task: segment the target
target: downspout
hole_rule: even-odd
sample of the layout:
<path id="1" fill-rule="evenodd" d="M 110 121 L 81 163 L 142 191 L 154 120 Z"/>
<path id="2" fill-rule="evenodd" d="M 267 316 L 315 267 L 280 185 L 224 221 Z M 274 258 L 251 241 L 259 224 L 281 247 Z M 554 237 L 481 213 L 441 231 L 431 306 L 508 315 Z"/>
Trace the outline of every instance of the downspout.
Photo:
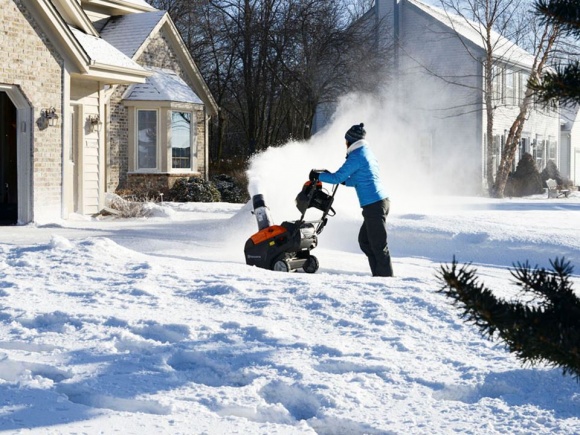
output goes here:
<path id="1" fill-rule="evenodd" d="M 393 49 L 393 75 L 394 79 L 393 94 L 394 103 L 398 105 L 401 99 L 403 85 L 402 81 L 403 77 L 400 70 L 400 19 L 401 9 L 400 0 L 392 0 L 393 9 L 392 12 L 392 27 Z"/>
<path id="2" fill-rule="evenodd" d="M 65 194 L 66 190 L 65 184 L 66 182 L 65 175 L 66 155 L 65 148 L 68 142 L 66 133 L 68 128 L 69 117 L 70 97 L 70 77 L 65 62 L 63 62 L 61 76 L 61 107 L 60 140 L 61 144 L 60 148 L 61 152 L 61 175 L 60 198 L 60 219 L 68 219 L 68 215 L 70 211 L 67 210 L 65 202 L 66 200 Z"/>
<path id="3" fill-rule="evenodd" d="M 209 122 L 211 117 L 207 115 L 207 109 L 205 105 L 204 106 L 204 162 L 205 180 L 208 181 L 210 177 L 209 176 Z"/>
<path id="4" fill-rule="evenodd" d="M 379 4 L 379 0 L 375 0 L 374 6 L 375 12 L 375 49 L 377 50 L 377 54 L 379 53 L 380 41 L 380 33 L 379 29 L 380 17 L 379 15 L 380 11 Z"/>
<path id="5" fill-rule="evenodd" d="M 400 73 L 399 68 L 400 67 L 399 60 L 399 56 L 400 46 L 399 48 L 400 40 L 400 0 L 393 0 L 394 4 L 393 11 L 393 17 L 394 23 L 393 27 L 394 49 L 394 54 L 395 72 L 398 77 Z"/>

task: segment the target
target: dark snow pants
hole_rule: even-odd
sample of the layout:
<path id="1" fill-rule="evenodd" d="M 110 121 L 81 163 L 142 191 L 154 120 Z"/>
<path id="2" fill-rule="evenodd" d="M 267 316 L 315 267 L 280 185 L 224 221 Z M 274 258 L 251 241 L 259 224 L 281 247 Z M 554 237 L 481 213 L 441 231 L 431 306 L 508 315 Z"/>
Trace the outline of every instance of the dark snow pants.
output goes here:
<path id="1" fill-rule="evenodd" d="M 358 241 L 361 249 L 367 257 L 371 270 L 373 276 L 382 276 L 389 277 L 393 275 L 390 253 L 388 247 L 387 240 L 386 219 L 389 212 L 390 202 L 387 198 L 382 200 L 362 207 L 362 213 L 364 220 L 359 232 Z"/>

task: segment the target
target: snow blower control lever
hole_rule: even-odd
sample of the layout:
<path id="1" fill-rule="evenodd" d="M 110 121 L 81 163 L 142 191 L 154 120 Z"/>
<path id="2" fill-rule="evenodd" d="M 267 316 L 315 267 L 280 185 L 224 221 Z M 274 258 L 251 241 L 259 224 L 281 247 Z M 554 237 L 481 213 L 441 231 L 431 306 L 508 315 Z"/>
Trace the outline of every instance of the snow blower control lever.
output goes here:
<path id="1" fill-rule="evenodd" d="M 326 225 L 329 216 L 334 216 L 335 212 L 332 205 L 338 185 L 334 186 L 330 194 L 322 188 L 322 184 L 318 179 L 318 174 L 325 170 L 313 170 L 309 175 L 310 180 L 305 183 L 295 200 L 297 208 L 301 213 L 300 219 L 295 221 L 286 221 L 279 225 L 274 225 L 262 194 L 252 196 L 253 212 L 257 221 L 259 231 L 250 237 L 246 242 L 244 251 L 247 264 L 271 270 L 289 272 L 302 268 L 306 273 L 315 273 L 319 267 L 318 259 L 310 253 L 318 245 L 318 236 Z M 304 220 L 306 211 L 311 208 L 315 208 L 323 212 L 320 219 L 309 221 Z"/>

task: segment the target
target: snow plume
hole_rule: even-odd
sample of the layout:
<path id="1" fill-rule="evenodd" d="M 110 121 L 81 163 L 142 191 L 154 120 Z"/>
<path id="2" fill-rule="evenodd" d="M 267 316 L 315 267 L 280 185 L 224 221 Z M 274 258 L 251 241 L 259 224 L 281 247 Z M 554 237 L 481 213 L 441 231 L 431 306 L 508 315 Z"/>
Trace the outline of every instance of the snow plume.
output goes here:
<path id="1" fill-rule="evenodd" d="M 413 127 L 393 110 L 392 98 L 364 94 L 348 94 L 341 99 L 335 113 L 328 126 L 306 141 L 291 141 L 279 147 L 272 147 L 252 157 L 248 173 L 250 195 L 262 194 L 276 221 L 296 219 L 299 215 L 294 205 L 294 200 L 306 180 L 311 169 L 327 169 L 334 172 L 341 166 L 346 155 L 345 132 L 354 124 L 364 123 L 367 133 L 366 137 L 381 166 L 382 180 L 392 200 L 397 202 L 399 208 L 412 196 L 409 206 L 417 204 L 417 196 L 426 195 L 425 186 L 431 185 L 423 178 L 420 164 L 420 151 L 412 139 Z M 338 191 L 335 206 L 342 216 L 360 216 L 360 208 L 353 189 L 340 186 Z"/>

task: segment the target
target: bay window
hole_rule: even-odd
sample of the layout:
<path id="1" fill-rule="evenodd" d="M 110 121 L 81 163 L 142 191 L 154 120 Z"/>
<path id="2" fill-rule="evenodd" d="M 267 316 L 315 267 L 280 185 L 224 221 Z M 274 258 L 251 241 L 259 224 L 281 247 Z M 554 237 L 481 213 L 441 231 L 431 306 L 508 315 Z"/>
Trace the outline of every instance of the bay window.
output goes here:
<path id="1" fill-rule="evenodd" d="M 168 103 L 161 105 L 150 102 L 146 104 L 127 105 L 129 110 L 129 124 L 131 125 L 129 139 L 129 171 L 137 173 L 173 173 L 186 174 L 199 172 L 197 157 L 197 126 L 198 118 L 203 111 L 195 105 Z"/>
<path id="2" fill-rule="evenodd" d="M 149 68 L 152 74 L 145 82 L 130 85 L 123 94 L 122 101 L 127 110 L 128 118 L 128 168 L 130 173 L 193 175 L 200 172 L 197 159 L 197 134 L 205 134 L 198 131 L 198 122 L 203 122 L 205 115 L 203 102 L 175 71 L 156 68 Z"/>

